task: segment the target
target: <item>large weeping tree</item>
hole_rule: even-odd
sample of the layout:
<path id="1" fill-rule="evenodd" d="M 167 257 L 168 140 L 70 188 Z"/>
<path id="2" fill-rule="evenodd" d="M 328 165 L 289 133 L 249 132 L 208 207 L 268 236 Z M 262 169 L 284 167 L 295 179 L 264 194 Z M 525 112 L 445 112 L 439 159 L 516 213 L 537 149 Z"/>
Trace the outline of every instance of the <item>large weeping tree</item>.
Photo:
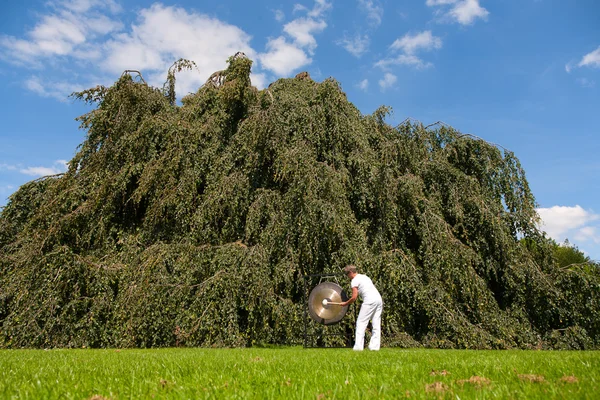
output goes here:
<path id="1" fill-rule="evenodd" d="M 65 174 L 29 182 L 14 193 L 0 215 L 0 347 L 227 346 L 298 343 L 304 330 L 303 275 L 338 272 L 350 262 L 372 277 L 384 298 L 383 340 L 387 345 L 474 348 L 598 348 L 600 344 L 600 272 L 593 263 L 559 268 L 552 256 L 552 243 L 536 229 L 535 201 L 518 159 L 508 150 L 440 124 L 428 127 L 409 121 L 394 127 L 385 122 L 387 107 L 365 116 L 349 102 L 335 79 L 316 83 L 305 73 L 291 79 L 280 79 L 262 91 L 250 86 L 251 61 L 239 54 L 229 59 L 228 69 L 213 74 L 203 87 L 175 103 L 175 73 L 192 65 L 182 60 L 171 68 L 164 89 L 154 88 L 126 73 L 111 87 L 95 87 L 75 95 L 95 108 L 79 118 L 87 134 Z"/>

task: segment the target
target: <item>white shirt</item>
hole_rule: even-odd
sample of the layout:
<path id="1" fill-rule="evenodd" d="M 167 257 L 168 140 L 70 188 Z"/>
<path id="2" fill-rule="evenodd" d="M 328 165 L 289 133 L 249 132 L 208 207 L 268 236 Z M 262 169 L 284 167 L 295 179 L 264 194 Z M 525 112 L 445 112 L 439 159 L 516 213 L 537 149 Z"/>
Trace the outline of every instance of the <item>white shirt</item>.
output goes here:
<path id="1" fill-rule="evenodd" d="M 365 304 L 381 303 L 382 299 L 380 294 L 368 276 L 362 274 L 358 274 L 351 280 L 351 286 L 352 288 L 356 287 L 360 296 Z"/>

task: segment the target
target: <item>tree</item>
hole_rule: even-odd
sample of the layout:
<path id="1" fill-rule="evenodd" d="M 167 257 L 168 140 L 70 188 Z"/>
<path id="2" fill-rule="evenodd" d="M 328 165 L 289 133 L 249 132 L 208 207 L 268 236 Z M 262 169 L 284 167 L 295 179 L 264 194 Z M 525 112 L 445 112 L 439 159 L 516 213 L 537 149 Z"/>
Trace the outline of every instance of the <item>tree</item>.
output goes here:
<path id="1" fill-rule="evenodd" d="M 590 258 L 580 251 L 576 245 L 572 245 L 567 239 L 561 244 L 557 243 L 553 241 L 553 254 L 559 267 L 562 268 L 574 265 L 582 264 L 591 263 Z"/>
<path id="2" fill-rule="evenodd" d="M 553 259 L 553 246 L 536 228 L 535 200 L 518 159 L 511 152 L 441 124 L 429 126 L 408 121 L 393 128 L 384 121 L 389 109 L 383 106 L 371 115 L 360 114 L 333 78 L 317 83 L 306 74 L 279 80 L 260 91 L 250 85 L 251 60 L 238 53 L 200 89 L 176 104 L 173 84 L 178 67 L 171 68 L 165 89 L 153 88 L 125 73 L 112 87 L 96 87 L 74 95 L 96 108 L 79 119 L 87 135 L 65 174 L 25 184 L 10 199 L 0 216 L 0 347 L 207 346 L 245 346 L 266 343 L 290 344 L 300 342 L 303 330 L 303 275 L 338 272 L 352 262 L 373 278 L 387 303 L 383 328 L 387 345 L 421 344 L 434 347 L 501 348 L 548 346 L 560 348 L 593 348 L 599 345 L 600 277 L 597 271 L 561 270 Z M 340 330 L 353 323 L 345 318 Z"/>

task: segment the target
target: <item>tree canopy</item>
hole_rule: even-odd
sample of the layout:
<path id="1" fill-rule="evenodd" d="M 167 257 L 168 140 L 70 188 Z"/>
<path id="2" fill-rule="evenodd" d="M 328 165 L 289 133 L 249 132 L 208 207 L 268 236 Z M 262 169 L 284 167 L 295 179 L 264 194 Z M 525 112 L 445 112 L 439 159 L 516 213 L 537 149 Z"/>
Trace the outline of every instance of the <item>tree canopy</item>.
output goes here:
<path id="1" fill-rule="evenodd" d="M 214 74 L 198 91 L 175 103 L 175 74 L 192 63 L 181 61 L 170 69 L 166 86 L 160 90 L 126 73 L 110 87 L 99 86 L 74 95 L 95 108 L 78 119 L 87 134 L 65 174 L 29 182 L 14 193 L 0 215 L 0 347 L 64 347 L 239 346 L 299 343 L 303 330 L 303 275 L 338 272 L 350 262 L 372 278 L 384 298 L 383 340 L 386 345 L 461 348 L 599 348 L 600 337 L 600 273 L 597 267 L 561 269 L 553 255 L 553 243 L 536 229 L 535 200 L 518 159 L 511 152 L 440 123 L 429 127 L 411 120 L 394 127 L 384 121 L 390 110 L 384 106 L 365 116 L 348 99 L 334 78 L 315 83 L 306 73 L 274 82 L 261 91 L 250 85 L 251 60 L 239 54 L 229 59 L 228 69 Z"/>
<path id="2" fill-rule="evenodd" d="M 554 256 L 559 267 L 564 268 L 568 268 L 575 265 L 592 264 L 592 260 L 581 251 L 577 246 L 572 244 L 567 239 L 562 243 L 552 242 L 553 252 Z"/>

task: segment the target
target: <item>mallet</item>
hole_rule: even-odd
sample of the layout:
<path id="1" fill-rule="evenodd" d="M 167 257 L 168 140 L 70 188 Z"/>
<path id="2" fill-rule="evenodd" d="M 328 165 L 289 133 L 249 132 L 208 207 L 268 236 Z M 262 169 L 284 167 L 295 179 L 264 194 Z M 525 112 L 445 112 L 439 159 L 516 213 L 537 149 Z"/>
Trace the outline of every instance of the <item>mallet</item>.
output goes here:
<path id="1" fill-rule="evenodd" d="M 332 302 L 327 299 L 323 299 L 322 301 L 322 305 L 324 306 L 331 305 L 342 305 L 342 303 L 338 302 Z"/>

